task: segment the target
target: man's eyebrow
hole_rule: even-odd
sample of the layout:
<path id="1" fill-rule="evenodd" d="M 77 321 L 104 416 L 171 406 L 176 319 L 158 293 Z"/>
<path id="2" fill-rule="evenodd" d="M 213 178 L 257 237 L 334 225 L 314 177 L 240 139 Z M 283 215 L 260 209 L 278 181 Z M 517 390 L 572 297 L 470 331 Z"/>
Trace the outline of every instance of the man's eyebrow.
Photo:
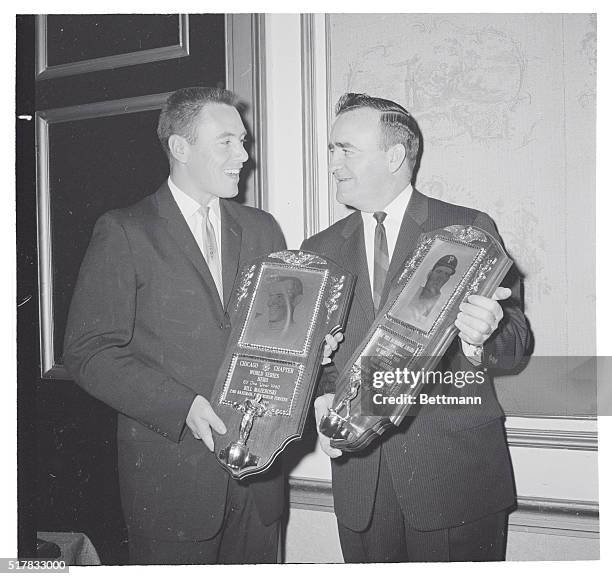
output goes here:
<path id="1" fill-rule="evenodd" d="M 244 131 L 239 134 L 229 131 L 227 131 L 220 134 L 219 134 L 217 138 L 221 139 L 221 138 L 237 136 L 241 138 L 243 138 L 247 136 L 247 135 L 246 131 Z"/>
<path id="2" fill-rule="evenodd" d="M 329 142 L 328 144 L 328 148 L 334 147 L 345 148 L 354 148 L 354 147 L 351 143 L 345 142 Z"/>

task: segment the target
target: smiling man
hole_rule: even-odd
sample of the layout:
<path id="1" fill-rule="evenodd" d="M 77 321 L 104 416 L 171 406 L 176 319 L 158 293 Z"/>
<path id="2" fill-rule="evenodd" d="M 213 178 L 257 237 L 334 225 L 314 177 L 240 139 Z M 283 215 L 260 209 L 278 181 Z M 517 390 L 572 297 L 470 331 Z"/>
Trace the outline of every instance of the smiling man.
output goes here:
<path id="1" fill-rule="evenodd" d="M 121 498 L 129 536 L 130 562 L 138 564 L 181 564 L 277 562 L 278 521 L 284 505 L 282 478 L 274 472 L 252 484 L 238 484 L 215 462 L 211 429 L 223 434 L 225 427 L 208 402 L 229 335 L 232 290 L 241 264 L 286 247 L 279 226 L 268 213 L 230 201 L 237 195 L 241 168 L 248 157 L 244 144 L 246 133 L 232 93 L 221 89 L 197 87 L 175 91 L 168 99 L 159 117 L 158 138 L 170 162 L 170 176 L 157 192 L 131 207 L 115 210 L 100 217 L 82 265 L 71 306 L 65 342 L 65 363 L 77 384 L 118 411 L 118 443 Z"/>
<path id="2" fill-rule="evenodd" d="M 330 440 L 320 434 L 320 445 L 331 458 L 334 504 L 343 554 L 346 562 L 444 561 L 497 560 L 504 557 L 508 509 L 515 501 L 512 470 L 502 422 L 502 411 L 497 402 L 490 377 L 487 372 L 484 383 L 465 387 L 461 394 L 481 396 L 482 405 L 457 407 L 441 405 L 422 409 L 363 452 L 345 455 L 330 446 Z M 385 304 L 391 285 L 415 250 L 420 234 L 453 224 L 474 225 L 499 238 L 494 223 L 485 213 L 424 196 L 414 188 L 422 140 L 417 122 L 401 105 L 386 99 L 351 93 L 340 98 L 329 141 L 330 167 L 337 185 L 337 200 L 356 209 L 354 213 L 304 242 L 303 249 L 319 253 L 341 264 L 358 278 L 342 344 L 334 356 L 337 369 L 328 366 L 319 386 L 325 393 L 315 400 L 317 423 L 333 402 L 334 382 L 366 335 L 380 308 Z M 454 322 L 460 332 L 439 366 L 454 373 L 479 368 L 513 368 L 522 362 L 531 338 L 522 308 L 517 270 L 512 270 L 492 299 L 471 295 Z M 428 292 L 433 297 L 456 270 L 457 257 L 446 254 L 435 265 Z M 427 393 L 444 395 L 458 392 L 452 384 L 437 384 Z"/>

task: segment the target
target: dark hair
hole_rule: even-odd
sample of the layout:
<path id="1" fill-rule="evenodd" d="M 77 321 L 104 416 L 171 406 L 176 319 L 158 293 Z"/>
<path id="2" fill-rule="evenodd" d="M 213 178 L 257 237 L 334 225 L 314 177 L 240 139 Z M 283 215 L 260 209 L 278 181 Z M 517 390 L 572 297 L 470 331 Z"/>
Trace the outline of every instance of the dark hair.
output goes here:
<path id="1" fill-rule="evenodd" d="M 303 285 L 301 279 L 296 277 L 290 276 L 278 276 L 273 282 L 280 282 L 291 281 L 293 288 L 292 288 L 295 295 L 303 295 Z"/>
<path id="2" fill-rule="evenodd" d="M 393 101 L 358 93 L 345 93 L 339 100 L 336 106 L 336 115 L 363 108 L 373 109 L 380 112 L 379 120 L 381 139 L 380 146 L 386 150 L 396 144 L 402 144 L 405 149 L 412 171 L 417 163 L 421 149 L 422 139 L 421 133 L 416 121 L 406 109 Z"/>
<path id="3" fill-rule="evenodd" d="M 225 104 L 237 108 L 237 99 L 233 93 L 225 89 L 206 87 L 189 87 L 177 90 L 169 96 L 161 111 L 157 128 L 157 134 L 162 147 L 170 161 L 172 157 L 168 144 L 169 137 L 174 134 L 181 135 L 192 145 L 195 141 L 195 134 L 196 126 L 194 120 L 206 104 L 213 103 Z"/>

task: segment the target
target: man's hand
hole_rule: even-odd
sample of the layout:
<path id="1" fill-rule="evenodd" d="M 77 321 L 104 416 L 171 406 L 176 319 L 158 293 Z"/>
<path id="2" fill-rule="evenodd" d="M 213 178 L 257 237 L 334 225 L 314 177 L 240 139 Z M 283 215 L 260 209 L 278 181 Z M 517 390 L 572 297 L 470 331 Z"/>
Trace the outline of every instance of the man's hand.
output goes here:
<path id="1" fill-rule="evenodd" d="M 334 395 L 332 394 L 325 394 L 315 399 L 314 405 L 319 444 L 323 451 L 331 458 L 336 458 L 342 455 L 342 451 L 331 447 L 331 439 L 323 434 L 319 431 L 319 425 L 322 417 L 326 415 L 332 406 Z"/>
<path id="2" fill-rule="evenodd" d="M 193 435 L 197 439 L 201 439 L 211 452 L 214 451 L 214 445 L 211 428 L 220 434 L 226 434 L 226 428 L 222 420 L 215 413 L 207 399 L 199 395 L 193 401 L 186 419 L 186 424 L 190 429 Z"/>
<path id="3" fill-rule="evenodd" d="M 335 335 L 327 334 L 325 338 L 326 343 L 324 347 L 323 356 L 324 356 L 321 363 L 323 365 L 327 365 L 331 363 L 331 357 L 332 353 L 336 351 L 340 342 L 342 341 L 344 336 L 341 332 L 337 332 Z"/>
<path id="4" fill-rule="evenodd" d="M 491 335 L 497 328 L 499 323 L 503 317 L 503 310 L 497 301 L 507 299 L 511 294 L 511 290 L 507 288 L 499 287 L 490 299 L 482 296 L 472 295 L 468 297 L 468 303 L 465 302 L 460 305 L 460 311 L 455 322 L 455 326 L 460 330 L 459 336 L 464 342 L 477 346 L 481 346 Z"/>

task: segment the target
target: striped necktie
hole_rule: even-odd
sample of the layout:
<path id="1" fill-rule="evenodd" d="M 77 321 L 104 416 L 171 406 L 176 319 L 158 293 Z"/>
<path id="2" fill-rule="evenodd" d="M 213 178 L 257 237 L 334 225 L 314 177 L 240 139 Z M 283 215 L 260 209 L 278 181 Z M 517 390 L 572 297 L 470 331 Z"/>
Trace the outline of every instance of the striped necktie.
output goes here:
<path id="1" fill-rule="evenodd" d="M 381 300 L 389 265 L 389 259 L 386 232 L 383 222 L 387 216 L 386 212 L 375 212 L 373 216 L 377 223 L 375 230 L 374 243 L 374 258 L 373 281 L 373 299 L 375 311 L 378 311 L 381 304 Z"/>
<path id="2" fill-rule="evenodd" d="M 200 207 L 200 212 L 202 216 L 202 229 L 203 251 L 205 259 L 216 286 L 219 296 L 223 302 L 223 290 L 220 257 L 214 229 L 213 225 L 210 219 L 210 206 Z"/>

